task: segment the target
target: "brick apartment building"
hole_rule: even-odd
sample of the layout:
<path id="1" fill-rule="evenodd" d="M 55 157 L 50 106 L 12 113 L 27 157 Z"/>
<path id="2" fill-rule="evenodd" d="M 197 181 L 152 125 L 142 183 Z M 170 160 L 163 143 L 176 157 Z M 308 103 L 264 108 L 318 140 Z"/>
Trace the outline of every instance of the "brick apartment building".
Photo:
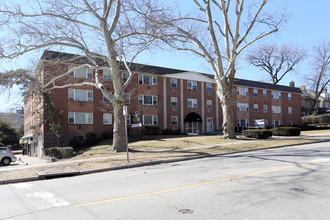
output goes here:
<path id="1" fill-rule="evenodd" d="M 216 94 L 216 85 L 212 75 L 140 64 L 132 64 L 131 69 L 134 74 L 133 78 L 126 90 L 126 102 L 128 116 L 127 121 L 129 133 L 137 134 L 147 127 L 158 127 L 160 132 L 165 129 L 179 130 L 183 133 L 192 134 L 212 134 L 221 131 L 222 119 L 221 107 Z M 300 113 L 301 109 L 301 90 L 298 88 L 240 79 L 236 79 L 233 88 L 233 95 L 236 106 L 234 110 L 234 116 L 237 120 L 237 127 L 243 127 L 254 126 L 254 119 L 265 119 L 266 125 L 273 127 L 281 125 L 299 125 L 301 121 Z M 62 139 L 66 142 L 71 138 L 78 135 L 82 136 L 89 132 L 95 132 L 99 134 L 106 131 L 112 131 L 113 120 L 113 108 L 107 99 L 103 97 L 102 93 L 94 87 L 75 87 L 52 90 L 50 97 L 56 108 L 61 111 L 64 118 L 65 128 L 62 132 Z M 55 76 L 67 71 L 72 67 L 86 63 L 87 59 L 78 55 L 49 51 L 45 51 L 41 58 L 37 73 L 44 84 L 49 76 Z M 30 126 L 36 123 L 36 118 L 32 112 L 40 106 L 42 110 L 43 104 L 32 99 L 25 100 L 25 109 L 24 138 L 28 139 L 27 151 L 29 155 L 42 157 L 43 148 L 51 145 L 48 125 L 41 126 L 40 136 L 35 137 Z M 72 73 L 60 82 L 75 83 L 94 80 L 93 69 L 83 69 Z M 99 61 L 99 66 L 104 66 L 104 70 L 100 71 L 101 79 L 112 90 L 111 74 L 107 69 L 107 63 Z M 131 120 L 134 114 L 140 114 L 142 127 L 136 127 L 137 123 Z M 123 69 L 122 80 L 126 80 L 128 74 Z"/>

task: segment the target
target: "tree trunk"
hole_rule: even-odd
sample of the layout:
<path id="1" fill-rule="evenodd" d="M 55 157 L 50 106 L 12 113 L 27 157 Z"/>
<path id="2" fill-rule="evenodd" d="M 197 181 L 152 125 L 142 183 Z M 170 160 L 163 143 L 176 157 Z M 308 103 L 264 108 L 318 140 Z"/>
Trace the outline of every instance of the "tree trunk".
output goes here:
<path id="1" fill-rule="evenodd" d="M 126 151 L 126 144 L 125 123 L 125 117 L 123 114 L 123 100 L 118 100 L 114 105 L 114 119 L 113 138 L 113 142 L 112 151 L 117 152 L 122 152 Z"/>
<path id="2" fill-rule="evenodd" d="M 227 88 L 226 88 L 223 90 L 218 92 L 218 95 L 220 98 L 221 105 L 223 113 L 223 126 L 222 124 L 223 131 L 223 135 L 224 139 L 236 139 L 235 126 L 234 116 L 233 111 L 232 93 L 231 89 Z M 225 91 L 225 90 L 229 90 L 230 91 Z"/>

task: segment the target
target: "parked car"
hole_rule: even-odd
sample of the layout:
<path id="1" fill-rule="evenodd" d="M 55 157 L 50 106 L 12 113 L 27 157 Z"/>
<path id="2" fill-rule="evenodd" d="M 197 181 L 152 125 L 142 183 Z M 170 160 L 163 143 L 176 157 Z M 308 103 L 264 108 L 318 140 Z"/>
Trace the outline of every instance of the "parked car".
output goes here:
<path id="1" fill-rule="evenodd" d="M 0 147 L 0 164 L 4 165 L 5 166 L 10 164 L 11 162 L 15 162 L 17 158 L 13 155 L 11 149 L 7 147 Z"/>

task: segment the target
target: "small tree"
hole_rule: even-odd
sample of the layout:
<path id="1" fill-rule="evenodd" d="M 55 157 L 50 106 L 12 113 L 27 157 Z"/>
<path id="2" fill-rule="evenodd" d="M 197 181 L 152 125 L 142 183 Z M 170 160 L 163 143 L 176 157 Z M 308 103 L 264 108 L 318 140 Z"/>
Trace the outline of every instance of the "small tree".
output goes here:
<path id="1" fill-rule="evenodd" d="M 18 135 L 17 131 L 13 128 L 12 128 L 8 122 L 1 120 L 0 121 L 0 143 L 2 143 L 5 145 L 18 145 L 19 138 Z"/>
<path id="2" fill-rule="evenodd" d="M 290 72 L 295 72 L 296 65 L 303 59 L 305 55 L 304 51 L 292 46 L 284 45 L 279 46 L 276 44 L 265 44 L 258 47 L 251 51 L 249 55 L 247 56 L 247 60 L 253 65 L 268 73 L 273 84 L 279 83 L 283 78 L 286 75 Z"/>

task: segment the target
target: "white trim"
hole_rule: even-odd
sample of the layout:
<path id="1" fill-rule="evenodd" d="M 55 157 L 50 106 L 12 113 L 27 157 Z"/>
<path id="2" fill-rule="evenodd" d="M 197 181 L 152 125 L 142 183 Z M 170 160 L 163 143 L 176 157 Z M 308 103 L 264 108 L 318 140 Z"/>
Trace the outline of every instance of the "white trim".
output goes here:
<path id="1" fill-rule="evenodd" d="M 163 128 L 166 129 L 167 127 L 167 99 L 166 82 L 167 78 L 163 78 L 163 113 L 164 111 L 163 117 L 163 121 L 164 125 Z"/>
<path id="2" fill-rule="evenodd" d="M 181 132 L 184 133 L 184 128 L 185 130 L 184 125 L 184 103 L 183 88 L 183 81 L 181 78 L 180 83 L 180 90 L 181 104 L 180 106 L 181 110 L 180 108 L 181 117 L 180 121 L 181 125 Z"/>
<path id="3" fill-rule="evenodd" d="M 196 72 L 184 72 L 180 73 L 170 74 L 163 75 L 163 77 L 174 78 L 187 80 L 203 82 L 215 83 L 215 81 L 208 77 L 200 73 Z"/>
<path id="4" fill-rule="evenodd" d="M 205 131 L 205 123 L 206 125 L 205 118 L 205 105 L 204 100 L 205 102 L 204 97 L 204 84 L 205 83 L 201 82 L 201 99 L 202 105 L 201 103 L 202 111 L 202 132 L 204 135 Z"/>

